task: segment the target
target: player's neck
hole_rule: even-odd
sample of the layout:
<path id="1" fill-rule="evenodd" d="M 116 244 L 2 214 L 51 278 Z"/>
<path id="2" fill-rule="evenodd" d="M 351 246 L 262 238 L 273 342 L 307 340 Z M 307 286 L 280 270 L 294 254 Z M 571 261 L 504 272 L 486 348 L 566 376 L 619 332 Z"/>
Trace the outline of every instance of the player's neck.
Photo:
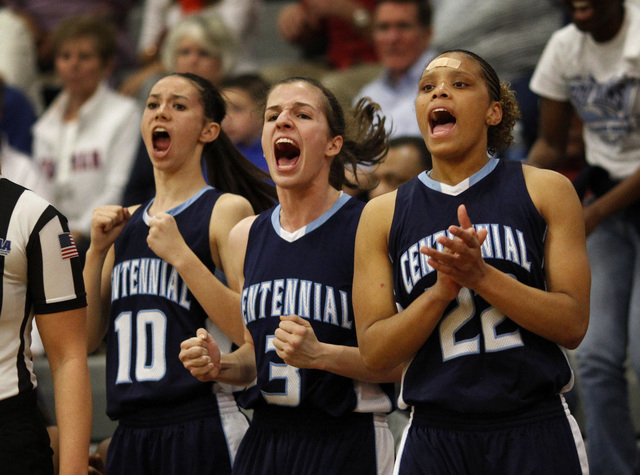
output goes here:
<path id="1" fill-rule="evenodd" d="M 173 208 L 183 203 L 195 195 L 201 189 L 207 184 L 201 174 L 197 177 L 185 180 L 174 177 L 164 177 L 156 180 L 156 192 L 154 202 L 148 212 L 153 215 L 159 212 L 163 212 Z"/>
<path id="2" fill-rule="evenodd" d="M 475 174 L 485 166 L 489 160 L 489 158 L 486 153 L 472 158 L 466 157 L 459 159 L 448 157 L 444 159 L 440 159 L 432 156 L 433 168 L 429 176 L 434 180 L 452 186 L 456 185 Z"/>
<path id="3" fill-rule="evenodd" d="M 279 201 L 281 206 L 280 219 L 280 223 L 283 229 L 289 232 L 293 232 L 311 223 L 328 211 L 339 198 L 340 192 L 328 184 L 323 190 L 278 190 Z"/>

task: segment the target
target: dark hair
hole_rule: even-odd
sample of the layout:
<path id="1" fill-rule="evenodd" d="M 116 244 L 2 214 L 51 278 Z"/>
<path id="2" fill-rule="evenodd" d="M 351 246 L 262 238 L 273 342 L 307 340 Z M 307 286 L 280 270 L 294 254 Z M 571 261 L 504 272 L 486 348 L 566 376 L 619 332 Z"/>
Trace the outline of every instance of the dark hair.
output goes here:
<path id="1" fill-rule="evenodd" d="M 452 49 L 443 52 L 439 56 L 449 53 L 461 53 L 476 61 L 480 65 L 482 74 L 488 89 L 490 100 L 500 102 L 502 109 L 502 119 L 500 123 L 494 126 L 489 126 L 487 141 L 487 150 L 492 156 L 497 152 L 502 152 L 507 149 L 514 139 L 511 133 L 516 121 L 521 115 L 515 95 L 514 91 L 510 90 L 510 84 L 500 80 L 493 67 L 485 60 L 475 53 L 461 49 Z"/>
<path id="2" fill-rule="evenodd" d="M 58 54 L 64 43 L 70 40 L 87 37 L 93 39 L 99 56 L 105 65 L 117 55 L 117 44 L 116 29 L 113 23 L 104 18 L 100 18 L 93 15 L 82 15 L 68 17 L 60 22 L 53 33 L 53 42 L 55 54 Z"/>
<path id="3" fill-rule="evenodd" d="M 432 20 L 432 9 L 431 4 L 429 0 L 378 0 L 376 4 L 377 6 L 386 3 L 416 4 L 417 10 L 417 19 L 420 24 L 425 27 L 431 26 Z"/>
<path id="4" fill-rule="evenodd" d="M 221 128 L 219 135 L 213 142 L 205 144 L 202 155 L 207 172 L 207 180 L 210 185 L 220 190 L 240 195 L 246 198 L 251 204 L 255 212 L 259 213 L 272 207 L 278 199 L 274 186 L 267 182 L 270 178 L 268 174 L 261 170 L 246 158 L 233 144 Z M 200 93 L 200 101 L 203 105 L 205 117 L 216 123 L 221 123 L 226 114 L 225 102 L 220 93 L 208 80 L 192 73 L 175 73 L 168 75 L 182 77 L 193 82 Z"/>
<path id="5" fill-rule="evenodd" d="M 432 162 L 431 155 L 425 144 L 423 137 L 419 136 L 397 136 L 389 140 L 389 149 L 405 146 L 410 146 L 415 148 L 419 155 L 420 162 L 424 169 L 428 170 L 432 168 Z"/>
<path id="6" fill-rule="evenodd" d="M 221 81 L 220 88 L 221 90 L 233 88 L 236 88 L 246 92 L 257 104 L 262 104 L 269 91 L 270 85 L 268 81 L 258 74 L 247 73 L 235 76 L 226 77 Z"/>
<path id="7" fill-rule="evenodd" d="M 345 166 L 350 166 L 353 170 L 355 176 L 357 176 L 356 169 L 359 164 L 370 166 L 378 163 L 385 157 L 388 150 L 388 134 L 385 129 L 385 117 L 381 114 L 379 105 L 373 102 L 367 97 L 360 99 L 351 112 L 351 116 L 347 122 L 343 109 L 335 95 L 317 80 L 304 77 L 290 77 L 275 84 L 271 90 L 280 85 L 298 82 L 305 82 L 315 87 L 321 92 L 323 99 L 323 110 L 329 126 L 330 137 L 342 136 L 343 140 L 342 148 L 332 162 L 329 177 L 329 182 L 335 189 L 342 190 L 345 184 L 350 185 L 345 176 Z"/>

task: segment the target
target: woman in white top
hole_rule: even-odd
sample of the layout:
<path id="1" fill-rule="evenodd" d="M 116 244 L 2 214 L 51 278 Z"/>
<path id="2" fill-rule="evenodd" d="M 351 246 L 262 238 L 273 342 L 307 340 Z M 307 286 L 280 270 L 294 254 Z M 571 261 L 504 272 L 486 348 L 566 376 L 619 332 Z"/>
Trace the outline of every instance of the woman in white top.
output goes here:
<path id="1" fill-rule="evenodd" d="M 69 219 L 69 227 L 80 250 L 87 247 L 93 209 L 99 205 L 120 203 L 121 197 L 138 144 L 140 113 L 134 101 L 118 94 L 109 88 L 105 82 L 112 70 L 116 51 L 115 31 L 108 24 L 88 17 L 72 17 L 61 23 L 54 38 L 56 72 L 62 83 L 62 91 L 34 126 L 34 159 L 43 170 L 52 188 L 54 205 Z"/>

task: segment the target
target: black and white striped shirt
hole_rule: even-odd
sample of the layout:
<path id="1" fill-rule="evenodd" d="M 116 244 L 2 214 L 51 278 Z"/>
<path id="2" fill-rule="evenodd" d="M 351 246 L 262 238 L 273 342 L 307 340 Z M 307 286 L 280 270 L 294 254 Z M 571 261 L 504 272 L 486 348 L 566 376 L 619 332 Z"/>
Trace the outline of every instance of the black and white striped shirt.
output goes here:
<path id="1" fill-rule="evenodd" d="M 33 315 L 51 314 L 87 306 L 80 260 L 68 227 L 66 218 L 45 200 L 31 191 L 0 176 L 0 272 L 2 276 L 2 285 L 0 289 L 0 401 L 32 389 L 36 386 L 30 347 Z"/>

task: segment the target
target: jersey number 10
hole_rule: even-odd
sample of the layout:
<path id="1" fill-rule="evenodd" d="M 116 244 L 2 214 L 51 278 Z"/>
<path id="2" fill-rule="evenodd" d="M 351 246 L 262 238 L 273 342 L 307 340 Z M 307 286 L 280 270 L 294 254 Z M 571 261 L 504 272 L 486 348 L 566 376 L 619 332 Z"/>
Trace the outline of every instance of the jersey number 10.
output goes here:
<path id="1" fill-rule="evenodd" d="M 135 328 L 133 328 L 132 312 L 123 312 L 116 317 L 114 324 L 118 342 L 118 366 L 116 384 L 132 383 L 132 372 L 136 381 L 158 381 L 166 374 L 166 355 L 165 357 L 167 319 L 163 313 L 157 310 L 143 310 L 138 312 L 135 321 Z M 132 353 L 134 335 L 137 350 L 135 354 L 135 365 L 133 368 Z"/>

